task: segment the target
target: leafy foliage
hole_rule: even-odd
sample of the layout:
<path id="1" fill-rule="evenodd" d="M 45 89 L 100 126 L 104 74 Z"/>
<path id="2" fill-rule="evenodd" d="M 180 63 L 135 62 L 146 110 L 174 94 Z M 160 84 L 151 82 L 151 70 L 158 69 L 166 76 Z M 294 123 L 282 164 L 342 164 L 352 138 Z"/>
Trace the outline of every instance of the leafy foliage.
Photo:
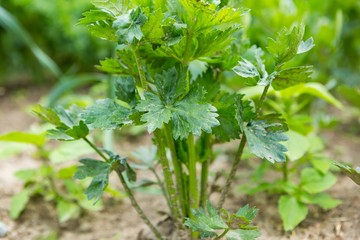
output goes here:
<path id="1" fill-rule="evenodd" d="M 113 152 L 106 151 L 110 156 L 110 161 L 106 162 L 88 158 L 86 158 L 79 161 L 84 165 L 79 166 L 74 176 L 75 179 L 84 179 L 88 177 L 92 178 L 91 182 L 85 191 L 85 193 L 87 196 L 88 200 L 94 199 L 94 204 L 100 200 L 109 182 L 109 175 L 111 171 L 116 170 L 120 172 L 126 171 L 129 181 L 136 181 L 136 175 L 127 162 L 125 158 L 122 158 L 118 155 L 111 153 Z"/>
<path id="2" fill-rule="evenodd" d="M 206 238 L 219 237 L 220 235 L 226 239 L 230 240 L 234 239 L 245 240 L 250 240 L 258 238 L 260 234 L 256 227 L 250 225 L 252 221 L 256 215 L 258 210 L 255 208 L 251 208 L 247 205 L 244 207 L 239 209 L 236 214 L 229 215 L 225 209 L 222 209 L 219 214 L 209 201 L 206 204 L 206 210 L 202 208 L 198 209 L 192 209 L 192 214 L 194 215 L 194 219 L 186 219 L 184 225 L 192 229 L 193 231 L 200 232 L 200 236 L 202 239 Z M 223 230 L 223 233 L 219 233 L 219 230 Z"/>
<path id="3" fill-rule="evenodd" d="M 112 99 L 102 99 L 104 100 L 99 100 L 93 105 L 87 108 L 81 115 L 87 125 L 88 124 L 94 128 L 107 129 L 114 129 L 123 125 L 127 121 L 131 111 L 129 109 L 118 104 Z"/>
<path id="4" fill-rule="evenodd" d="M 145 96 L 145 100 L 140 101 L 136 108 L 138 111 L 147 113 L 142 115 L 141 120 L 146 123 L 149 132 L 152 132 L 156 129 L 161 128 L 163 124 L 167 124 L 171 121 L 174 139 L 186 138 L 190 132 L 195 135 L 200 135 L 202 130 L 210 134 L 212 127 L 219 125 L 219 123 L 217 119 L 216 108 L 209 104 L 199 102 L 203 98 L 204 94 L 201 89 L 194 89 L 184 98 L 170 105 L 163 101 L 157 96 L 151 93 L 147 93 Z"/>

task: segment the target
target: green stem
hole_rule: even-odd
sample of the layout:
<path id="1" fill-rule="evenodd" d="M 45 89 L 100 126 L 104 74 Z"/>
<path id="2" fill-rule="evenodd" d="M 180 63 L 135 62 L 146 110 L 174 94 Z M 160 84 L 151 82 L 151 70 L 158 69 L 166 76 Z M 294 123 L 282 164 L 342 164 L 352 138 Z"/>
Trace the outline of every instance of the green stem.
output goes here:
<path id="1" fill-rule="evenodd" d="M 141 208 L 137 202 L 131 190 L 127 184 L 120 170 L 118 169 L 115 170 L 126 192 L 130 200 L 132 205 L 140 217 L 151 230 L 154 234 L 158 240 L 163 240 L 163 238 L 161 234 L 157 229 L 150 221 Z"/>
<path id="2" fill-rule="evenodd" d="M 214 239 L 215 240 L 219 240 L 223 238 L 228 232 L 230 229 L 231 228 L 227 228 L 223 233 Z"/>
<path id="3" fill-rule="evenodd" d="M 256 113 L 259 114 L 261 112 L 262 108 L 264 102 L 268 91 L 270 86 L 270 85 L 271 84 L 267 85 L 264 89 L 262 94 L 257 105 Z"/>
<path id="4" fill-rule="evenodd" d="M 137 54 L 137 50 L 132 47 L 131 46 L 131 50 L 133 54 L 135 59 L 136 65 L 137 66 L 140 79 L 140 83 L 144 91 L 148 90 L 147 89 L 147 83 L 146 79 L 145 72 L 141 63 L 141 61 L 138 55 Z"/>
<path id="5" fill-rule="evenodd" d="M 165 125 L 164 128 L 164 132 L 168 143 L 168 147 L 169 147 L 171 153 L 174 170 L 175 175 L 176 185 L 177 192 L 179 196 L 179 200 L 180 206 L 182 210 L 182 215 L 185 216 L 187 215 L 187 211 L 186 206 L 184 189 L 183 176 L 183 172 L 181 163 L 177 156 L 177 154 L 174 140 L 172 136 L 171 126 L 169 125 Z"/>
<path id="6" fill-rule="evenodd" d="M 189 191 L 190 207 L 195 209 L 198 208 L 199 198 L 198 188 L 197 183 L 196 160 L 194 138 L 194 137 L 191 133 L 189 136 L 187 140 L 188 146 L 188 158 L 189 178 Z"/>
<path id="7" fill-rule="evenodd" d="M 160 130 L 158 129 L 154 132 L 158 148 L 160 164 L 161 164 L 164 176 L 165 186 L 169 197 L 170 203 L 170 210 L 178 226 L 182 225 L 182 218 L 179 211 L 178 204 L 178 198 L 175 187 L 171 172 L 169 163 L 166 154 L 165 145 L 163 137 Z"/>
<path id="8" fill-rule="evenodd" d="M 208 198 L 208 194 L 207 190 L 208 186 L 208 181 L 209 165 L 212 160 L 213 155 L 212 152 L 212 142 L 211 135 L 207 133 L 205 143 L 203 147 L 206 149 L 205 158 L 205 159 L 202 163 L 201 173 L 200 190 L 200 199 L 199 206 L 205 208 L 205 205 Z"/>
<path id="9" fill-rule="evenodd" d="M 240 162 L 243 151 L 246 144 L 246 137 L 244 132 L 238 148 L 230 173 L 226 181 L 225 187 L 222 190 L 219 202 L 218 203 L 217 210 L 221 209 L 224 203 L 229 191 L 231 185 Z M 259 101 L 257 105 L 256 112 L 257 115 L 260 114 L 264 102 L 268 91 L 270 86 L 271 85 L 267 85 L 264 89 Z"/>
<path id="10" fill-rule="evenodd" d="M 209 163 L 209 159 L 206 159 L 202 164 L 201 174 L 200 191 L 200 199 L 199 206 L 204 208 L 207 198 L 207 186 L 208 173 Z"/>
<path id="11" fill-rule="evenodd" d="M 199 195 L 197 183 L 196 159 L 195 145 L 194 138 L 193 134 L 189 134 L 188 139 L 187 137 L 188 155 L 188 159 L 189 181 L 188 190 L 189 196 L 189 205 L 190 209 L 188 209 L 189 215 L 191 219 L 194 219 L 194 217 L 190 210 L 191 209 L 196 209 L 198 208 L 199 200 Z M 198 235 L 200 235 L 196 232 L 191 232 L 191 239 L 194 240 L 198 239 Z"/>
<path id="12" fill-rule="evenodd" d="M 111 162 L 110 161 L 97 147 L 86 137 L 84 137 L 83 140 L 89 144 L 91 148 L 93 148 L 98 154 L 100 156 L 107 162 Z"/>
<path id="13" fill-rule="evenodd" d="M 286 183 L 288 180 L 288 160 L 287 158 L 285 162 L 284 162 L 282 170 L 283 174 L 283 179 Z"/>
<path id="14" fill-rule="evenodd" d="M 217 209 L 220 210 L 222 207 L 228 194 L 236 172 L 239 165 L 244 148 L 246 144 L 246 137 L 244 133 L 243 135 L 240 143 L 233 163 L 231 169 L 230 173 L 226 181 L 225 187 L 222 190 L 220 199 L 218 203 Z"/>
<path id="15" fill-rule="evenodd" d="M 130 200 L 132 205 L 140 217 L 144 222 L 151 230 L 154 234 L 158 240 L 163 240 L 161 233 L 160 233 L 145 214 L 137 202 L 135 198 L 125 180 L 120 170 L 119 169 L 115 169 L 116 172 L 128 196 Z M 110 161 L 94 144 L 85 137 L 83 139 L 103 158 L 105 162 L 110 162 Z"/>
<path id="16" fill-rule="evenodd" d="M 154 168 L 150 168 L 150 172 L 151 170 L 155 176 L 157 180 L 158 185 L 159 185 L 168 205 L 169 209 L 171 209 L 170 204 L 169 196 L 168 195 L 166 191 L 166 189 L 164 185 L 159 176 Z"/>

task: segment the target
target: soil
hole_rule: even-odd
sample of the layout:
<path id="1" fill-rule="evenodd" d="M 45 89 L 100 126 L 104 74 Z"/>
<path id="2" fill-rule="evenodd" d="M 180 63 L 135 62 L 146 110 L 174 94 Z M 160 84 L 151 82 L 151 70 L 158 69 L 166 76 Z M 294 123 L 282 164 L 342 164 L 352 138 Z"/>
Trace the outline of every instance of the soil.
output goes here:
<path id="1" fill-rule="evenodd" d="M 8 212 L 12 196 L 21 190 L 21 182 L 14 177 L 13 173 L 20 169 L 39 166 L 38 161 L 33 157 L 34 149 L 29 148 L 19 155 L 4 159 L 0 158 L 0 221 L 6 224 L 11 229 L 4 239 L 9 240 L 26 240 L 51 239 L 45 235 L 55 232 L 59 233 L 59 240 L 127 240 L 136 239 L 140 231 L 147 232 L 145 225 L 131 207 L 130 202 L 126 199 L 119 201 L 106 196 L 104 200 L 105 207 L 101 211 L 85 213 L 81 218 L 69 221 L 63 224 L 58 224 L 54 204 L 40 199 L 33 199 L 19 219 L 15 221 L 9 217 Z M 281 221 L 277 212 L 277 197 L 261 193 L 252 197 L 241 195 L 234 190 L 224 207 L 229 210 L 236 211 L 239 207 L 249 203 L 261 209 L 254 223 L 259 226 L 262 234 L 259 240 L 280 240 L 284 239 L 299 240 L 360 240 L 360 192 L 360 188 L 345 176 L 338 174 L 338 183 L 328 192 L 334 197 L 340 199 L 343 203 L 336 208 L 329 211 L 324 211 L 311 205 L 308 217 L 293 232 L 283 232 L 281 225 Z M 25 96 L 18 94 L 6 94 L 0 97 L 0 134 L 10 131 L 28 129 L 36 120 L 27 113 L 27 106 L 37 102 L 45 89 L 35 89 L 25 92 Z M 352 135 L 345 135 L 340 132 L 330 131 L 323 134 L 327 147 L 329 156 L 356 165 L 360 165 L 358 157 L 360 144 L 360 138 Z M 155 194 L 134 193 L 147 215 L 155 222 L 164 221 L 168 216 L 155 210 L 166 210 L 166 204 L 162 196 Z M 142 139 L 131 139 L 125 145 L 128 149 L 140 146 L 143 142 L 150 143 L 149 137 Z M 223 156 L 217 162 L 217 168 L 224 169 L 230 167 L 227 158 Z M 118 183 L 114 182 L 114 187 L 119 187 Z M 216 193 L 212 198 L 217 198 Z"/>

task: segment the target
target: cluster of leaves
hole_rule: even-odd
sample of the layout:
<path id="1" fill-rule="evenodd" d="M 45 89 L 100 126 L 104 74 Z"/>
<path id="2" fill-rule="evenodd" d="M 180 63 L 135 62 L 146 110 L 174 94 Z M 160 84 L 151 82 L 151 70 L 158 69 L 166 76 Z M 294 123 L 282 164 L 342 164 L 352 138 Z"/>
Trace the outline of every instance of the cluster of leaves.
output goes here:
<path id="1" fill-rule="evenodd" d="M 252 222 L 256 215 L 257 215 L 258 209 L 254 208 L 251 208 L 247 205 L 241 208 L 234 214 L 229 215 L 229 214 L 225 209 L 221 209 L 219 214 L 216 209 L 212 206 L 210 202 L 206 202 L 206 210 L 202 208 L 197 210 L 193 209 L 192 214 L 194 215 L 194 219 L 186 218 L 184 225 L 190 228 L 194 231 L 200 233 L 201 239 L 219 239 L 223 238 L 229 240 L 252 240 L 257 238 L 261 235 L 257 227 L 251 225 Z"/>
<path id="2" fill-rule="evenodd" d="M 91 129 L 107 130 L 120 129 L 124 125 L 144 125 L 150 133 L 155 133 L 158 154 L 164 175 L 164 194 L 168 202 L 175 221 L 179 221 L 177 214 L 188 218 L 185 224 L 194 231 L 199 231 L 202 237 L 209 237 L 233 239 L 255 239 L 259 233 L 249 225 L 257 212 L 247 207 L 230 216 L 225 210 L 221 210 L 221 218 L 209 202 L 207 206 L 207 215 L 200 202 L 205 202 L 203 194 L 199 199 L 196 166 L 196 161 L 202 163 L 203 171 L 201 182 L 207 181 L 208 156 L 214 142 L 224 142 L 241 138 L 243 143 L 247 142 L 251 153 L 272 163 L 286 162 L 286 148 L 283 143 L 288 139 L 285 133 L 289 128 L 280 114 L 262 114 L 262 106 L 269 89 L 282 90 L 310 81 L 310 66 L 288 67 L 287 65 L 295 56 L 307 52 L 314 46 L 312 37 L 303 42 L 304 28 L 301 24 L 290 29 L 282 29 L 276 38 L 269 40 L 267 55 L 260 47 L 252 46 L 242 57 L 232 52 L 234 46 L 239 47 L 242 16 L 247 10 L 227 6 L 223 1 L 208 1 L 186 0 L 171 1 L 155 0 L 138 0 L 125 3 L 116 0 L 104 1 L 92 1 L 96 9 L 85 13 L 79 23 L 87 25 L 93 35 L 117 44 L 115 57 L 102 60 L 97 68 L 115 76 L 115 99 L 101 99 L 85 109 L 73 107 L 68 110 L 60 108 L 51 109 L 38 106 L 35 112 L 41 119 L 55 125 L 55 129 L 48 130 L 49 138 L 65 141 L 84 140 L 90 144 L 104 160 L 83 159 L 74 177 L 81 179 L 88 177 L 93 179 L 85 192 L 89 199 L 99 200 L 108 183 L 109 174 L 115 169 L 126 190 L 128 183 L 122 180 L 124 172 L 128 181 L 136 181 L 135 174 L 125 159 L 111 152 L 99 149 L 86 138 Z M 244 95 L 223 90 L 223 81 L 230 72 L 237 74 L 237 79 L 245 81 L 251 86 L 259 86 L 263 88 L 261 98 L 256 102 L 246 99 Z M 302 185 L 307 186 L 309 175 L 305 170 Z M 195 147 L 205 142 L 210 138 L 204 150 Z M 173 183 L 170 167 L 174 168 L 176 187 Z M 182 204 L 181 215 L 177 213 L 178 204 Z M 206 184 L 202 184 L 201 192 L 206 192 Z M 270 60 L 273 65 L 265 64 L 265 58 Z M 166 147 L 171 153 L 171 157 L 166 156 Z M 280 202 L 287 206 L 287 201 L 282 198 Z M 325 189 L 320 186 L 316 193 Z M 304 187 L 310 192 L 315 193 L 312 189 Z M 138 209 L 132 198 L 133 205 Z M 223 231 L 220 235 L 217 230 Z"/>
<path id="3" fill-rule="evenodd" d="M 84 210 L 98 210 L 102 208 L 102 204 L 94 205 L 89 201 L 88 201 L 83 193 L 84 191 L 84 186 L 73 181 L 73 176 L 76 170 L 76 166 L 71 166 L 58 168 L 54 161 L 58 161 L 56 158 L 50 159 L 51 154 L 47 145 L 48 142 L 45 137 L 45 134 L 18 132 L 11 132 L 0 136 L 0 141 L 27 144 L 35 145 L 38 149 L 37 154 L 42 160 L 42 164 L 39 168 L 19 170 L 14 175 L 23 182 L 24 187 L 22 191 L 18 193 L 13 197 L 9 211 L 10 216 L 14 219 L 18 218 L 24 210 L 32 197 L 41 197 L 46 201 L 50 201 L 55 203 L 59 222 L 62 223 L 71 219 L 79 217 Z M 116 191 L 110 191 L 110 188 L 109 191 L 119 196 L 122 196 Z"/>
<path id="4" fill-rule="evenodd" d="M 289 150 L 286 154 L 287 160 L 285 165 L 281 166 L 275 166 L 274 169 L 283 173 L 283 178 L 271 182 L 263 180 L 263 176 L 270 166 L 262 163 L 254 173 L 252 180 L 251 186 L 244 186 L 241 188 L 249 194 L 254 194 L 263 191 L 273 194 L 281 194 L 278 204 L 278 208 L 283 224 L 285 230 L 293 230 L 299 223 L 305 219 L 308 213 L 308 205 L 317 205 L 325 210 L 331 209 L 339 205 L 341 201 L 333 198 L 324 192 L 334 185 L 336 181 L 336 177 L 330 172 L 333 160 L 322 155 L 323 147 L 321 139 L 313 136 L 305 136 L 297 132 L 291 130 L 287 134 L 290 140 L 285 144 Z M 289 209 L 292 209 L 292 215 L 288 214 Z M 299 171 L 303 164 L 307 166 Z M 299 182 L 297 179 L 297 172 L 300 176 Z"/>

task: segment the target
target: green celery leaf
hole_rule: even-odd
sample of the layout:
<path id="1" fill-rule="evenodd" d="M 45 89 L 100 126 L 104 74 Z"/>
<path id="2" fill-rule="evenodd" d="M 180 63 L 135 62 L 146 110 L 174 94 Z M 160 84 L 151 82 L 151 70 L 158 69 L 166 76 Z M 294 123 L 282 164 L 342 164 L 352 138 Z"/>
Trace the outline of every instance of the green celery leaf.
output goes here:
<path id="1" fill-rule="evenodd" d="M 274 55 L 277 65 L 280 66 L 293 58 L 297 54 L 299 46 L 302 40 L 304 33 L 305 28 L 303 24 L 298 25 L 300 26 L 294 26 L 291 31 L 284 27 L 278 34 L 276 40 L 269 38 L 268 47 L 268 51 Z"/>
<path id="2" fill-rule="evenodd" d="M 230 141 L 232 139 L 238 139 L 240 135 L 241 131 L 236 118 L 236 107 L 237 99 L 241 96 L 234 94 L 230 94 L 224 93 L 214 104 L 218 111 L 217 112 L 219 116 L 217 118 L 220 124 L 220 125 L 213 128 L 213 132 L 218 140 L 222 141 L 222 142 L 226 141 Z"/>
<path id="3" fill-rule="evenodd" d="M 206 210 L 202 208 L 198 209 L 191 209 L 194 219 L 186 218 L 184 225 L 190 228 L 194 231 L 196 232 L 200 232 L 200 237 L 203 238 L 214 237 L 218 236 L 217 231 L 218 230 L 224 230 L 228 228 L 227 224 L 225 223 L 210 202 L 206 202 Z"/>
<path id="4" fill-rule="evenodd" d="M 142 27 L 142 31 L 146 39 L 151 41 L 152 44 L 161 44 L 163 41 L 160 39 L 164 37 L 164 33 L 162 25 L 163 24 L 162 19 L 164 18 L 164 14 L 160 9 L 156 9 L 153 13 L 149 15 L 148 20 Z"/>
<path id="5" fill-rule="evenodd" d="M 283 226 L 285 230 L 286 231 L 293 230 L 300 222 L 304 220 L 308 213 L 308 208 L 303 204 L 298 201 L 295 197 L 291 196 L 281 196 L 278 203 L 278 207 L 281 218 L 283 222 Z"/>
<path id="6" fill-rule="evenodd" d="M 0 141 L 8 141 L 13 142 L 24 143 L 33 144 L 37 146 L 42 146 L 45 144 L 46 140 L 44 134 L 36 134 L 21 132 L 11 132 L 6 134 L 0 135 Z"/>
<path id="7" fill-rule="evenodd" d="M 27 190 L 25 189 L 20 192 L 12 197 L 11 203 L 9 211 L 9 214 L 12 219 L 17 219 L 26 207 L 26 206 L 30 199 L 30 192 Z"/>
<path id="8" fill-rule="evenodd" d="M 312 66 L 302 66 L 298 67 L 294 67 L 282 70 L 277 73 L 272 81 L 272 86 L 273 86 L 275 90 L 282 90 L 295 85 L 301 83 L 307 82 L 311 80 L 310 76 L 312 73 Z"/>
<path id="9" fill-rule="evenodd" d="M 258 212 L 258 209 L 255 207 L 251 207 L 250 209 L 249 205 L 245 205 L 245 206 L 241 208 L 237 211 L 235 215 L 238 217 L 242 217 L 244 220 L 245 218 L 249 225 L 254 218 L 255 218 Z"/>
<path id="10" fill-rule="evenodd" d="M 310 147 L 310 145 L 309 141 L 307 137 L 297 132 L 291 130 L 287 132 L 286 131 L 287 138 L 288 136 L 288 141 L 284 142 L 284 144 L 283 144 L 288 150 L 286 153 L 290 161 L 294 161 L 299 159 L 305 155 L 308 151 Z"/>
<path id="11" fill-rule="evenodd" d="M 253 240 L 259 238 L 261 235 L 260 231 L 256 229 L 252 230 L 239 229 L 235 230 L 230 230 L 225 236 L 226 240 Z"/>
<path id="12" fill-rule="evenodd" d="M 86 124 L 82 121 L 80 121 L 79 124 L 80 125 L 74 126 L 72 128 L 65 131 L 66 134 L 71 137 L 75 140 L 80 139 L 85 137 L 89 134 L 89 130 Z"/>
<path id="13" fill-rule="evenodd" d="M 157 74 L 155 80 L 155 84 L 160 96 L 162 100 L 165 104 L 173 104 L 176 99 L 184 95 L 188 90 L 187 81 L 187 77 L 181 70 L 179 71 L 174 67 L 167 70 L 164 70 L 161 74 Z"/>
<path id="14" fill-rule="evenodd" d="M 313 42 L 314 42 L 312 37 L 311 37 L 305 41 L 306 42 L 302 41 L 301 41 L 298 47 L 297 54 L 301 54 L 307 52 L 313 48 L 315 46 Z"/>
<path id="15" fill-rule="evenodd" d="M 46 135 L 49 139 L 53 139 L 61 141 L 72 141 L 80 139 L 85 137 L 89 134 L 89 130 L 86 124 L 82 121 L 81 122 L 80 120 L 79 125 L 75 125 L 70 128 L 66 127 L 56 127 L 58 128 L 48 130 Z"/>
<path id="16" fill-rule="evenodd" d="M 260 120 L 256 120 L 248 123 L 244 128 L 244 132 L 246 136 L 249 148 L 252 153 L 261 158 L 264 158 L 273 163 L 276 162 L 285 162 L 286 158 L 285 153 L 287 150 L 285 146 L 279 143 L 288 140 L 287 135 L 283 134 L 284 130 L 281 129 L 277 130 L 271 130 L 271 128 L 275 128 L 279 127 L 282 123 L 273 123 L 268 121 Z"/>
<path id="17" fill-rule="evenodd" d="M 102 71 L 113 74 L 118 74 L 120 75 L 126 73 L 126 67 L 119 62 L 119 60 L 111 58 L 105 58 L 105 60 L 101 60 L 100 63 L 100 65 L 97 65 L 96 68 Z"/>
<path id="18" fill-rule="evenodd" d="M 342 170 L 341 171 L 347 175 L 350 178 L 357 184 L 360 185 L 360 167 L 354 168 L 346 164 L 338 162 L 333 163 Z"/>
<path id="19" fill-rule="evenodd" d="M 211 128 L 219 125 L 219 122 L 216 118 L 218 115 L 215 107 L 207 103 L 202 103 L 201 100 L 205 93 L 199 88 L 193 88 L 187 96 L 182 99 L 171 104 L 167 104 L 161 101 L 158 96 L 151 93 L 145 93 L 145 99 L 140 101 L 136 108 L 141 112 L 147 112 L 142 115 L 141 120 L 146 123 L 148 131 L 152 132 L 156 129 L 160 128 L 164 123 L 168 123 L 171 120 L 173 135 L 175 139 L 182 139 L 187 137 L 191 133 L 198 136 L 204 131 L 211 134 Z"/>
<path id="20" fill-rule="evenodd" d="M 91 24 L 95 23 L 99 21 L 113 21 L 115 18 L 108 13 L 101 10 L 95 10 L 93 9 L 84 13 L 83 14 L 84 18 L 82 18 L 79 20 L 79 24 L 88 25 L 86 24 Z"/>
<path id="21" fill-rule="evenodd" d="M 80 215 L 81 210 L 79 205 L 73 202 L 62 200 L 58 200 L 56 206 L 59 223 L 63 223 L 71 219 L 73 219 L 79 217 Z"/>
<path id="22" fill-rule="evenodd" d="M 44 107 L 40 105 L 36 105 L 33 110 L 33 111 L 38 117 L 44 121 L 52 124 L 56 126 L 60 126 L 63 125 L 57 113 L 53 110 L 49 108 Z"/>
<path id="23" fill-rule="evenodd" d="M 165 45 L 169 47 L 177 44 L 183 39 L 185 34 L 185 30 L 187 29 L 187 25 L 178 21 L 172 17 L 168 17 L 163 21 L 162 25 L 162 29 L 164 33 L 163 41 L 165 41 Z"/>
<path id="24" fill-rule="evenodd" d="M 64 141 L 71 141 L 83 138 L 89 134 L 89 130 L 87 126 L 84 122 L 80 120 L 79 116 L 82 111 L 79 107 L 75 106 L 71 107 L 67 110 L 59 106 L 54 109 L 46 108 L 39 105 L 33 110 L 40 118 L 56 126 L 56 129 L 51 129 L 46 132 L 46 136 L 51 139 L 54 139 Z"/>
<path id="25" fill-rule="evenodd" d="M 94 199 L 94 204 L 99 201 L 104 191 L 108 184 L 109 180 L 109 175 L 112 169 L 112 164 L 105 162 L 87 158 L 85 159 L 81 159 L 80 162 L 84 165 L 78 166 L 77 170 L 74 176 L 75 179 L 83 179 L 89 177 L 93 178 L 90 184 L 85 191 L 85 193 L 87 196 L 88 200 Z"/>
<path id="26" fill-rule="evenodd" d="M 95 24 L 88 25 L 88 29 L 91 34 L 92 35 L 101 39 L 107 40 L 113 42 L 117 42 L 118 39 L 116 35 L 116 30 L 112 28 L 111 23 L 110 23 L 103 21 L 99 21 Z"/>
<path id="27" fill-rule="evenodd" d="M 116 97 L 120 100 L 128 103 L 131 107 L 135 107 L 137 103 L 136 90 L 135 80 L 130 76 L 121 76 L 116 78 L 115 84 L 116 92 Z"/>
<path id="28" fill-rule="evenodd" d="M 23 169 L 25 170 L 20 170 L 16 172 L 15 171 L 15 176 L 25 183 L 36 181 L 37 177 L 38 177 L 38 173 L 37 169 Z"/>
<path id="29" fill-rule="evenodd" d="M 91 0 L 91 2 L 95 7 L 103 10 L 103 11 L 111 13 L 114 16 L 116 16 L 122 13 L 123 0 Z"/>
<path id="30" fill-rule="evenodd" d="M 268 86 L 271 81 L 273 77 L 268 74 L 265 68 L 264 59 L 263 61 L 262 57 L 264 54 L 263 50 L 254 45 L 247 51 L 246 55 L 252 59 L 248 59 L 242 58 L 242 61 L 239 61 L 238 65 L 234 67 L 233 66 L 233 71 L 238 75 L 244 78 L 253 78 L 257 80 L 253 84 L 253 81 L 249 82 L 248 81 L 248 85 L 255 85 Z"/>
<path id="31" fill-rule="evenodd" d="M 116 34 L 118 38 L 118 42 L 122 44 L 126 44 L 127 43 L 131 44 L 133 43 L 135 39 L 140 40 L 143 38 L 143 34 L 141 30 L 141 26 L 144 25 L 147 20 L 147 17 L 141 12 L 140 8 L 135 9 L 137 10 L 131 10 L 127 13 L 119 16 L 116 19 L 113 23 L 113 28 L 117 29 Z"/>
<path id="32" fill-rule="evenodd" d="M 342 201 L 337 199 L 332 198 L 331 196 L 325 193 L 318 193 L 318 194 L 310 196 L 309 201 L 308 203 L 313 204 L 315 204 L 319 206 L 325 210 L 328 210 L 334 208 L 342 203 Z"/>
<path id="33" fill-rule="evenodd" d="M 301 173 L 301 181 L 300 179 L 301 188 L 307 192 L 312 194 L 319 193 L 328 189 L 335 184 L 337 179 L 336 178 L 333 174 L 329 172 L 325 174 L 323 174 L 316 170 L 312 168 L 305 168 Z"/>
<path id="34" fill-rule="evenodd" d="M 327 173 L 332 165 L 332 159 L 330 159 L 323 157 L 319 157 L 321 158 L 311 158 L 310 161 L 314 168 L 320 172 L 320 173 L 325 174 Z"/>
<path id="35" fill-rule="evenodd" d="M 240 25 L 242 20 L 242 16 L 243 14 L 248 12 L 248 10 L 246 9 L 237 9 L 230 7 L 223 7 L 219 11 L 218 10 L 216 15 L 211 24 L 214 26 L 214 29 L 222 31 L 228 30 L 230 28 L 240 28 Z"/>
<path id="36" fill-rule="evenodd" d="M 95 128 L 106 129 L 114 129 L 120 127 L 128 121 L 128 118 L 131 112 L 129 109 L 118 104 L 112 99 L 103 99 L 95 102 L 95 104 L 87 108 L 81 115 L 85 122 L 87 124 Z"/>

